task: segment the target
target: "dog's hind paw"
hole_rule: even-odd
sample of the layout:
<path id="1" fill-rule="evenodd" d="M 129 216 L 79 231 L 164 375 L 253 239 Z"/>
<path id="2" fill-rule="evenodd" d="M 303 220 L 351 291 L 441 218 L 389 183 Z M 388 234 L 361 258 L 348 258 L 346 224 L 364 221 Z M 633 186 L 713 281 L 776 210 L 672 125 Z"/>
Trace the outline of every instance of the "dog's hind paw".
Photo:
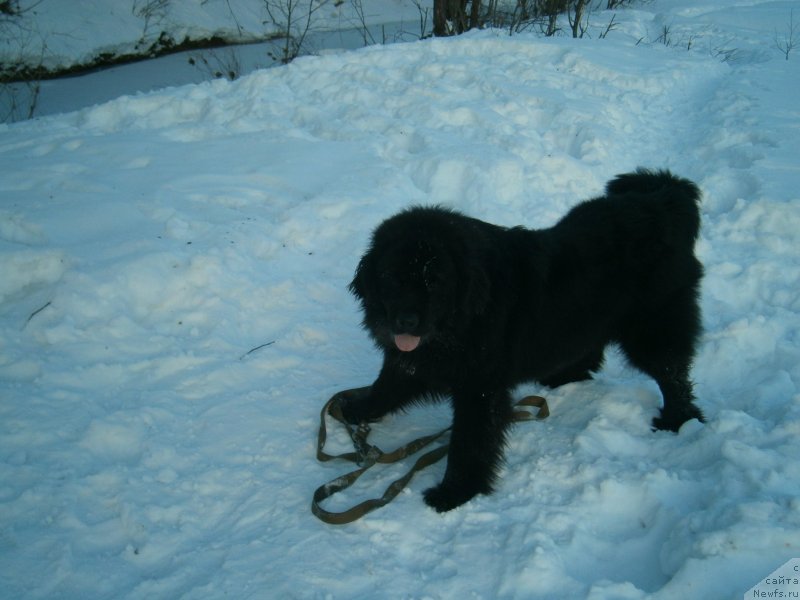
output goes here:
<path id="1" fill-rule="evenodd" d="M 652 426 L 654 430 L 660 430 L 678 432 L 682 425 L 687 421 L 692 419 L 696 419 L 702 423 L 706 421 L 705 417 L 700 409 L 693 404 L 689 404 L 681 409 L 669 411 L 662 409 L 659 417 L 654 418 L 652 422 Z"/>

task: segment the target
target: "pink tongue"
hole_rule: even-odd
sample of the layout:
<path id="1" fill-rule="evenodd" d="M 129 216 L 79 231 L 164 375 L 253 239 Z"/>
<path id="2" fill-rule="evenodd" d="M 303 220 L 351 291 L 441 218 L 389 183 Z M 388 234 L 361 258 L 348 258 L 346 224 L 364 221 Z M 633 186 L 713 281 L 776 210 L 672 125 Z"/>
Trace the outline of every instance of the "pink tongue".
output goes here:
<path id="1" fill-rule="evenodd" d="M 420 337 L 407 334 L 399 334 L 394 336 L 394 341 L 399 350 L 404 352 L 408 352 L 412 351 L 416 349 L 420 342 Z"/>

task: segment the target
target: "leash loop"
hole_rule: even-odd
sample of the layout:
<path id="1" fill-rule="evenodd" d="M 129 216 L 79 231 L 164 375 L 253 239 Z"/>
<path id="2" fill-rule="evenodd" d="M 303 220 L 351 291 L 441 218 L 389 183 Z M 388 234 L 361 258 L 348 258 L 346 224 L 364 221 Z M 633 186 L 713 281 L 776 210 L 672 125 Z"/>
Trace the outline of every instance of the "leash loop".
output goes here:
<path id="1" fill-rule="evenodd" d="M 354 425 L 346 421 L 341 410 L 340 401 L 345 395 L 365 393 L 368 387 L 340 391 L 331 397 L 321 410 L 317 444 L 317 459 L 322 462 L 339 459 L 355 463 L 359 468 L 334 479 L 316 489 L 313 495 L 311 509 L 313 514 L 328 524 L 345 524 L 353 522 L 368 513 L 389 503 L 403 490 L 417 472 L 439 461 L 447 455 L 449 444 L 443 444 L 420 456 L 406 474 L 391 483 L 380 498 L 366 500 L 345 511 L 333 512 L 320 507 L 322 502 L 353 485 L 366 471 L 377 463 L 386 464 L 394 463 L 413 455 L 450 432 L 451 426 L 437 433 L 421 437 L 388 453 L 367 442 L 371 427 L 366 423 Z M 324 447 L 327 440 L 326 419 L 328 415 L 344 425 L 354 445 L 354 451 L 332 455 L 325 452 Z M 513 416 L 514 421 L 540 420 L 549 416 L 549 408 L 545 399 L 539 396 L 528 396 L 517 402 Z M 536 413 L 528 409 L 532 408 L 538 409 Z"/>

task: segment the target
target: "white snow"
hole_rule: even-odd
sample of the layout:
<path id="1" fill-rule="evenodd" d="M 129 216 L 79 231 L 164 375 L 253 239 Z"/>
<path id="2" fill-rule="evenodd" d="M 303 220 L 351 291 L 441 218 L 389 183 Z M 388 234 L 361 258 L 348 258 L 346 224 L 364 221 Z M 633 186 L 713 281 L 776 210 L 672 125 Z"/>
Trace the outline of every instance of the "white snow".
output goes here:
<path id="1" fill-rule="evenodd" d="M 230 82 L 222 80 L 125 97 L 97 106 L 0 128 L 0 598 L 739 598 L 800 552 L 800 175 L 799 53 L 786 60 L 773 44 L 797 2 L 655 0 L 617 13 L 618 28 L 601 40 L 490 31 L 303 59 Z M 600 192 L 606 179 L 637 166 L 666 167 L 697 182 L 703 191 L 703 231 L 697 250 L 706 267 L 702 301 L 706 329 L 693 375 L 708 424 L 688 423 L 677 436 L 648 428 L 661 399 L 654 384 L 613 353 L 598 379 L 550 391 L 531 384 L 518 392 L 546 394 L 553 414 L 548 420 L 515 426 L 499 490 L 442 516 L 425 507 L 420 492 L 441 478 L 443 463 L 421 473 L 393 503 L 349 526 L 325 526 L 309 510 L 313 489 L 351 468 L 345 464 L 315 462 L 317 412 L 333 392 L 371 383 L 380 364 L 346 288 L 373 225 L 411 203 L 443 203 L 498 224 L 547 227 L 575 203 Z M 446 408 L 429 406 L 374 426 L 375 443 L 388 448 L 440 428 L 450 419 Z M 335 510 L 377 494 L 402 470 L 402 466 L 378 468 L 329 507 Z M 666 23 L 675 36 L 671 46 L 654 42 Z M 603 12 L 591 16 L 600 30 L 611 17 Z M 347 438 L 338 430 L 331 441 L 345 450 Z"/>

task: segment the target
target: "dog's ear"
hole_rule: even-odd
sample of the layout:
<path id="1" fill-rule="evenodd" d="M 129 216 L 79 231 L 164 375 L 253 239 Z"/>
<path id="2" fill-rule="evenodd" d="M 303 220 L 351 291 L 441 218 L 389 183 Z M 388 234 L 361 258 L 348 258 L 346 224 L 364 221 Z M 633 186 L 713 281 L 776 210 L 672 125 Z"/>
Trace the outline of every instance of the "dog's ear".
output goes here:
<path id="1" fill-rule="evenodd" d="M 361 259 L 356 269 L 354 277 L 348 287 L 349 291 L 355 295 L 359 299 L 365 299 L 368 293 L 368 281 L 370 280 L 372 269 L 372 262 L 371 255 L 368 251 Z"/>

